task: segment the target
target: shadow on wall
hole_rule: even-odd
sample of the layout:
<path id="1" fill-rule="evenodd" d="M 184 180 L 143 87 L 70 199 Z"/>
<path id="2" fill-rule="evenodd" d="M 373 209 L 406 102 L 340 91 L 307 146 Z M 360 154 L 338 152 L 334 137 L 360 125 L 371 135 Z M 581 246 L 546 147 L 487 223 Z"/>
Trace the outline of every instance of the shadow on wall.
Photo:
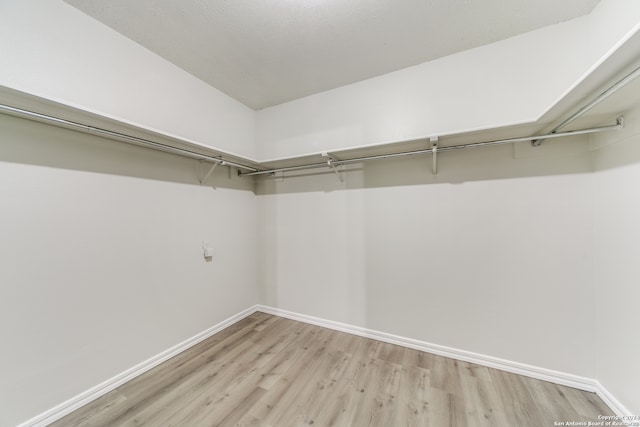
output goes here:
<path id="1" fill-rule="evenodd" d="M 595 152 L 595 163 L 594 167 L 596 172 L 622 167 L 629 166 L 640 162 L 640 133 L 633 139 L 627 140 L 599 149 Z"/>
<path id="2" fill-rule="evenodd" d="M 626 125 L 624 129 L 618 132 L 612 133 L 604 133 L 600 135 L 593 135 L 591 142 L 591 147 L 594 151 L 594 168 L 596 172 L 631 165 L 640 162 L 640 106 L 624 113 Z"/>
<path id="3" fill-rule="evenodd" d="M 128 144 L 11 116 L 0 114 L 0 162 L 9 162 L 123 176 L 172 182 L 193 185 L 200 185 L 200 161 Z M 237 176 L 237 170 L 227 167 L 217 167 L 212 175 L 202 185 L 232 189 L 254 191 L 255 183 L 253 178 Z M 210 163 L 204 163 L 204 175 L 208 170 Z"/>
<path id="4" fill-rule="evenodd" d="M 430 154 L 371 161 L 356 165 L 345 166 L 339 169 L 343 182 L 330 170 L 316 170 L 304 173 L 279 174 L 269 177 L 259 178 L 256 185 L 256 194 L 262 195 L 316 191 L 330 191 L 414 185 L 447 184 L 461 184 L 465 182 L 567 174 L 588 173 L 594 170 L 587 136 L 579 136 L 544 142 L 542 147 L 533 147 L 527 142 L 456 151 L 445 152 L 438 155 L 438 172 L 434 175 L 432 171 L 432 158 Z"/>
<path id="5" fill-rule="evenodd" d="M 637 162 L 639 147 L 635 144 L 622 144 L 616 149 L 601 149 L 625 138 L 627 133 L 637 133 L 636 129 L 626 129 L 618 134 L 604 136 L 604 142 L 600 139 L 590 145 L 587 135 L 546 141 L 541 147 L 532 147 L 528 142 L 441 153 L 438 157 L 438 174 L 432 174 L 432 159 L 431 154 L 372 161 L 339 168 L 342 181 L 331 170 L 322 169 L 257 178 L 238 177 L 236 169 L 219 166 L 203 185 L 222 188 L 252 191 L 259 195 L 321 191 L 323 192 L 354 189 L 433 184 L 461 184 L 465 182 L 594 172 L 594 163 L 590 149 L 596 148 L 595 170 L 620 166 Z M 0 114 L 1 161 L 165 181 L 200 186 L 200 174 L 206 174 L 211 164 L 205 162 L 201 173 L 199 161 L 131 145 L 103 138 L 11 116 Z M 624 155 L 613 155 L 620 150 L 630 152 Z"/>

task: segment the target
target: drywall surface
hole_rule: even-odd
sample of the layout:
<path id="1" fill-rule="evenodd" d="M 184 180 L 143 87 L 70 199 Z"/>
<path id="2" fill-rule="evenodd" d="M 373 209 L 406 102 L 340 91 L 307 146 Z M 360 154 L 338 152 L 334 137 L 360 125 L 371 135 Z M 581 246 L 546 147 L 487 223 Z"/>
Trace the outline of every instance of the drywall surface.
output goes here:
<path id="1" fill-rule="evenodd" d="M 367 163 L 351 172 L 343 172 L 344 184 L 331 174 L 267 180 L 260 184 L 258 200 L 261 250 L 260 278 L 264 281 L 262 300 L 266 305 L 419 340 L 592 378 L 595 374 L 594 344 L 594 299 L 592 283 L 592 201 L 591 160 L 584 141 L 577 141 L 578 149 L 571 155 L 514 158 L 513 146 L 503 146 L 441 155 L 439 175 L 431 176 L 430 161 L 420 158 Z"/>
<path id="2" fill-rule="evenodd" d="M 444 135 L 534 121 L 552 106 L 637 28 L 640 17 L 640 3 L 629 0 L 602 0 L 590 15 L 368 80 L 255 112 L 60 0 L 26 0 L 21 2 L 0 1 L 0 84 L 142 127 L 238 155 L 263 160 L 438 135 Z"/>
<path id="3" fill-rule="evenodd" d="M 40 0 L 6 1 L 2 0 L 0 7 L 0 84 L 22 91 L 160 132 L 247 157 L 255 157 L 255 112 L 170 63 L 60 0 Z"/>
<path id="4" fill-rule="evenodd" d="M 256 231 L 255 195 L 250 191 L 197 185 L 197 162 L 3 115 L 0 115 L 0 192 L 2 199 L 0 213 L 0 291 L 0 335 L 3 343 L 0 358 L 0 426 L 15 425 L 57 405 L 255 304 L 258 297 L 255 241 Z M 218 168 L 211 184 L 230 187 L 225 168 Z M 215 247 L 211 263 L 204 259 L 201 244 L 204 239 Z"/>
<path id="5" fill-rule="evenodd" d="M 638 302 L 640 298 L 640 265 L 638 261 L 640 236 L 640 124 L 640 108 L 624 114 L 630 126 L 622 131 L 594 138 L 595 154 L 595 231 L 594 236 L 595 256 L 594 270 L 596 291 L 597 335 L 595 346 L 597 353 L 597 378 L 603 386 L 619 400 L 631 414 L 640 414 L 640 395 L 637 388 L 640 383 L 640 343 L 637 338 L 640 325 L 638 318 Z"/>
<path id="6" fill-rule="evenodd" d="M 624 0 L 603 0 L 590 15 L 537 30 L 511 38 L 360 82 L 258 111 L 257 116 L 257 147 L 259 159 L 270 159 L 434 136 L 439 136 L 536 121 L 599 64 L 622 42 L 637 30 L 640 20 L 640 3 Z"/>

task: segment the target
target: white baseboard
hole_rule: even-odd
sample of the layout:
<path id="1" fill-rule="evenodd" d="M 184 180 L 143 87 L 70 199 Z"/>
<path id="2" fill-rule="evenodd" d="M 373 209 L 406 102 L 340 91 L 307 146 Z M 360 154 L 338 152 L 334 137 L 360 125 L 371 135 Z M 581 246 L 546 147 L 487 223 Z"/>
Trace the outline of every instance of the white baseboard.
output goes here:
<path id="1" fill-rule="evenodd" d="M 610 407 L 615 414 L 621 417 L 633 415 L 614 396 L 597 381 L 592 379 L 503 359 L 408 338 L 347 324 L 262 305 L 255 305 L 235 315 L 149 359 L 58 405 L 28 420 L 16 427 L 43 427 L 61 418 L 169 359 L 186 350 L 257 311 L 307 323 L 331 329 L 406 347 L 455 359 L 563 385 L 595 393 Z"/>
<path id="2" fill-rule="evenodd" d="M 632 413 L 619 401 L 597 380 L 562 372 L 539 367 L 463 350 L 430 343 L 361 327 L 311 316 L 263 305 L 256 305 L 256 311 L 262 312 L 323 327 L 414 349 L 492 368 L 586 391 L 596 393 L 611 410 L 619 417 L 618 421 L 624 421 L 624 417 L 635 417 Z M 636 418 L 631 419 L 637 422 Z"/>
<path id="3" fill-rule="evenodd" d="M 144 373 L 169 359 L 186 350 L 257 311 L 257 306 L 253 306 L 228 318 L 208 329 L 158 354 L 78 395 L 24 422 L 16 427 L 43 427 L 69 414 L 79 408 L 113 390 L 119 386 Z"/>
<path id="4" fill-rule="evenodd" d="M 633 414 L 619 401 L 598 381 L 596 381 L 596 393 L 604 402 L 617 416 L 622 417 L 631 417 Z"/>
<path id="5" fill-rule="evenodd" d="M 596 393 L 611 410 L 618 416 L 623 418 L 634 415 L 620 402 L 597 380 L 503 359 L 408 338 L 338 322 L 262 305 L 257 305 L 255 310 L 331 329 L 406 347 L 488 367 L 493 368 L 582 390 Z"/>
<path id="6" fill-rule="evenodd" d="M 365 328 L 319 318 L 262 305 L 257 305 L 257 311 L 279 316 L 331 329 L 406 347 L 455 359 L 534 378 L 591 392 L 597 392 L 601 387 L 597 381 L 593 379 L 516 362 L 495 357 L 444 346 L 390 334 Z"/>

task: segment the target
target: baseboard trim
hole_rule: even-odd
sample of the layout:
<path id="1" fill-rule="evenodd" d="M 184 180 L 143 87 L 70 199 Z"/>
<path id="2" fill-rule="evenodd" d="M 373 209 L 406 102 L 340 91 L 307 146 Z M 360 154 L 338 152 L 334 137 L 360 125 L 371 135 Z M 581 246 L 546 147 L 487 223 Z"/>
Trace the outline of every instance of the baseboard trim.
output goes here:
<path id="1" fill-rule="evenodd" d="M 258 311 L 331 329 L 406 347 L 496 369 L 575 388 L 586 391 L 598 393 L 599 385 L 596 380 L 571 374 L 525 364 L 495 357 L 444 346 L 373 330 L 366 328 L 320 318 L 262 305 L 257 305 Z"/>
<path id="2" fill-rule="evenodd" d="M 228 318 L 206 330 L 158 354 L 78 395 L 24 422 L 16 427 L 44 427 L 65 416 L 77 409 L 113 390 L 121 385 L 146 372 L 167 360 L 188 349 L 226 328 L 241 320 L 257 311 L 257 306 L 253 306 Z"/>
<path id="3" fill-rule="evenodd" d="M 156 355 L 84 392 L 24 422 L 16 427 L 44 427 L 65 416 L 169 359 L 190 348 L 226 328 L 258 311 L 269 314 L 355 335 L 373 339 L 488 367 L 583 390 L 596 393 L 615 414 L 621 417 L 632 415 L 624 405 L 620 402 L 601 384 L 596 380 L 481 354 L 417 340 L 387 333 L 263 305 L 254 305 L 228 318 L 206 330 Z"/>
<path id="4" fill-rule="evenodd" d="M 634 415 L 618 400 L 598 381 L 596 381 L 596 393 L 603 401 L 617 416 L 622 417 L 631 417 Z M 634 421 L 638 421 L 635 418 Z"/>

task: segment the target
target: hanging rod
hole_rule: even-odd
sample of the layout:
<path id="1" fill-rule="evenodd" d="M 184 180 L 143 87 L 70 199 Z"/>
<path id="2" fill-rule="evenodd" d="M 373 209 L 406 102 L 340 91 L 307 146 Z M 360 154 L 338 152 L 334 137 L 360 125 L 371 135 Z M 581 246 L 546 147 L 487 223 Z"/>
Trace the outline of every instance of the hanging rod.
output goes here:
<path id="1" fill-rule="evenodd" d="M 27 118 L 59 126 L 68 127 L 84 132 L 96 134 L 134 145 L 142 145 L 156 150 L 163 151 L 185 157 L 201 160 L 209 161 L 222 166 L 229 166 L 254 172 L 258 171 L 258 169 L 238 163 L 180 148 L 156 142 L 142 138 L 126 134 L 84 124 L 52 116 L 2 104 L 0 104 L 0 113 L 3 113 L 20 117 Z"/>
<path id="2" fill-rule="evenodd" d="M 563 137 L 595 133 L 620 129 L 624 128 L 624 118 L 621 116 L 616 119 L 616 125 L 611 125 L 591 128 L 532 136 L 520 137 L 457 145 L 437 148 L 437 153 L 447 151 L 476 148 L 504 144 L 528 141 Z M 375 160 L 426 154 L 434 154 L 433 148 L 396 153 L 361 157 L 344 160 L 339 160 L 335 159 L 330 162 L 334 166 L 338 166 Z M 327 162 L 316 163 L 251 172 L 238 173 L 241 176 L 252 176 L 270 174 L 281 172 L 294 171 L 327 167 Z"/>
<path id="3" fill-rule="evenodd" d="M 549 133 L 554 134 L 585 113 L 625 86 L 640 75 L 640 67 L 638 67 L 617 82 L 601 93 L 590 102 L 582 107 L 550 131 Z M 544 138 L 531 141 L 531 146 L 540 146 L 544 139 Z"/>
<path id="4" fill-rule="evenodd" d="M 368 156 L 345 160 L 332 159 L 329 163 L 324 162 L 264 170 L 260 170 L 240 163 L 224 160 L 219 157 L 215 157 L 130 135 L 72 121 L 7 105 L 0 103 L 0 113 L 8 114 L 31 119 L 59 126 L 74 128 L 84 132 L 96 134 L 127 143 L 145 146 L 154 149 L 171 153 L 185 157 L 209 161 L 217 165 L 229 166 L 248 171 L 244 172 L 238 171 L 238 176 L 251 176 L 272 174 L 278 172 L 294 171 L 327 167 L 333 167 L 366 161 L 423 154 L 434 154 L 438 152 L 480 147 L 526 141 L 531 141 L 533 146 L 539 146 L 543 140 L 560 137 L 593 133 L 617 129 L 621 129 L 624 125 L 624 117 L 618 117 L 615 125 L 563 132 L 557 132 L 562 128 L 619 90 L 640 75 L 640 67 L 638 67 L 599 95 L 593 100 L 566 119 L 547 134 L 534 136 L 513 138 L 445 147 L 441 147 L 412 151 L 381 155 Z M 327 153 L 328 157 L 333 154 Z"/>

